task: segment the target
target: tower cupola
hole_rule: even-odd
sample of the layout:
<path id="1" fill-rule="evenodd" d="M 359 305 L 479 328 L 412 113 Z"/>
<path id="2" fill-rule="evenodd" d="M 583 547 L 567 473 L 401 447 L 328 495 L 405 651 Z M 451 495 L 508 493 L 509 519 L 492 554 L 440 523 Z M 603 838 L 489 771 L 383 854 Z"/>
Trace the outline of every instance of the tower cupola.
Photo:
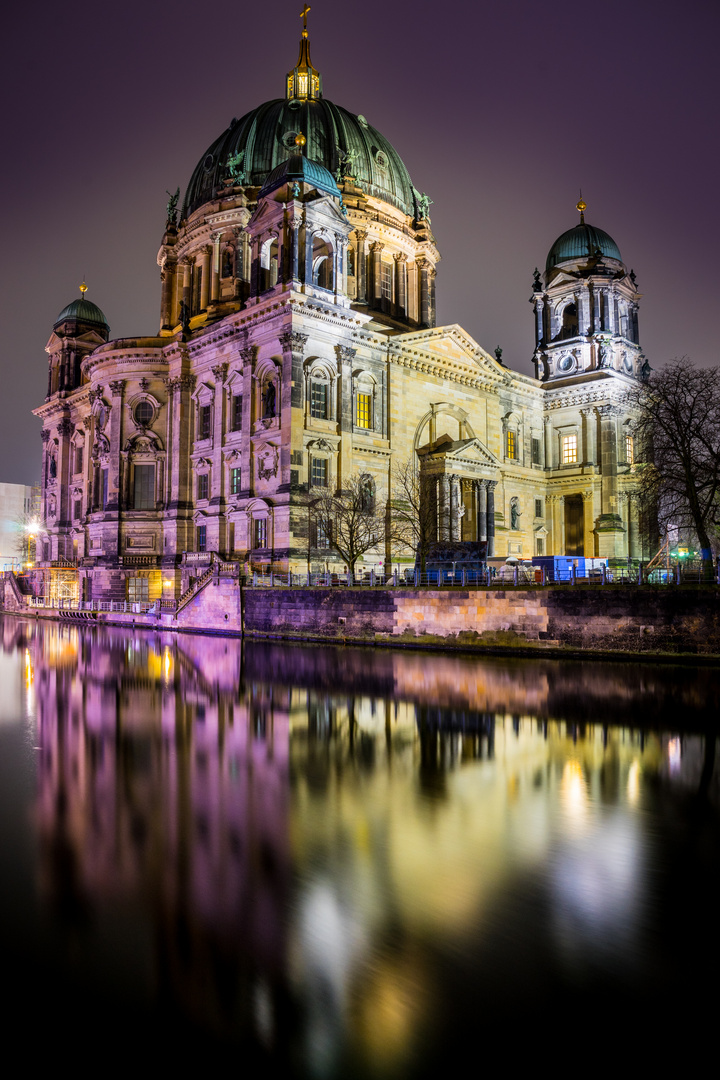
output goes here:
<path id="1" fill-rule="evenodd" d="M 303 10 L 300 14 L 303 19 L 303 28 L 300 43 L 299 57 L 296 65 L 288 74 L 286 78 L 286 100 L 319 100 L 322 96 L 322 77 L 312 64 L 310 56 L 310 50 L 307 26 L 307 15 L 311 9 L 309 5 L 305 4 Z"/>

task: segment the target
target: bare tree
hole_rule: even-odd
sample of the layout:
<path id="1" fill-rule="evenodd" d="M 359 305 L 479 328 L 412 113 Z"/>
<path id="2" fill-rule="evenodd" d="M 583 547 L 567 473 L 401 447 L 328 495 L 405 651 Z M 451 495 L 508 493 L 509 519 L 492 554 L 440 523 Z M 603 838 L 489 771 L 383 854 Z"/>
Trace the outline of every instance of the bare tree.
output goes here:
<path id="1" fill-rule="evenodd" d="M 428 482 L 423 478 L 414 457 L 394 466 L 391 484 L 390 515 L 389 531 L 393 544 L 409 549 L 413 552 L 422 572 L 426 570 L 426 562 L 430 546 L 436 539 L 436 511 Z"/>
<path id="2" fill-rule="evenodd" d="M 349 478 L 344 488 L 332 493 L 328 489 L 324 490 L 311 502 L 309 510 L 311 526 L 324 538 L 346 564 L 350 572 L 354 573 L 356 562 L 369 550 L 377 546 L 384 539 L 384 520 L 377 510 L 373 480 L 365 474 L 356 474 Z"/>
<path id="3" fill-rule="evenodd" d="M 702 369 L 695 366 L 688 357 L 672 359 L 663 369 L 653 372 L 645 383 L 629 396 L 635 416 L 634 428 L 638 443 L 640 464 L 635 467 L 639 497 L 646 506 L 655 506 L 664 532 L 672 526 L 692 532 L 699 542 L 703 563 L 710 564 L 712 559 L 712 538 L 717 536 L 720 525 L 720 368 Z"/>

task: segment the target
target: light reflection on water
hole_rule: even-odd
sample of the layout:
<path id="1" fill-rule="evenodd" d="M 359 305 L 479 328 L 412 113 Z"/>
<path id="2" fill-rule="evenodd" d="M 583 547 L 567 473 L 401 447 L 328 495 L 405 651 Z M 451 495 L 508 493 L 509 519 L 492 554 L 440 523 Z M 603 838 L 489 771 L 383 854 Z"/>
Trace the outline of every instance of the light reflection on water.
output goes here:
<path id="1" fill-rule="evenodd" d="M 0 755 L 3 840 L 3 946 L 11 979 L 28 985 L 57 1033 L 83 1015 L 86 1037 L 131 1046 L 134 1037 L 183 1052 L 243 1051 L 243 1061 L 274 1061 L 285 1076 L 423 1075 L 521 1014 L 525 1031 L 540 1007 L 589 1010 L 611 998 L 615 1008 L 690 1003 L 696 1010 L 694 956 L 711 966 L 718 845 L 718 778 L 705 730 L 716 722 L 718 686 L 713 668 L 625 666 L 253 644 L 239 641 L 26 622 L 6 617 L 0 624 Z"/>

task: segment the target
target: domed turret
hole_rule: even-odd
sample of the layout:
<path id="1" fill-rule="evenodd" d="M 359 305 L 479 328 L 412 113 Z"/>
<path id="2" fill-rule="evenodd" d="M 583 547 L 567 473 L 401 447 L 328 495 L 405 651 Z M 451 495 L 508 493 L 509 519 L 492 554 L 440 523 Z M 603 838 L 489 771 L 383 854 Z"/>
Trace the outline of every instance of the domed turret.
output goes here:
<path id="1" fill-rule="evenodd" d="M 63 323 L 70 322 L 80 323 L 90 326 L 104 329 L 105 333 L 109 335 L 109 325 L 103 311 L 95 304 L 85 298 L 87 287 L 84 282 L 80 287 L 82 295 L 70 303 L 60 312 L 53 325 L 54 330 L 61 327 Z"/>
<path id="2" fill-rule="evenodd" d="M 576 207 L 580 214 L 580 223 L 558 236 L 549 251 L 544 275 L 536 270 L 531 301 L 535 308 L 536 347 L 534 358 L 537 377 L 543 380 L 564 379 L 598 370 L 640 376 L 643 358 L 639 346 L 637 312 L 640 297 L 636 287 L 634 273 L 628 273 L 617 244 L 608 233 L 585 222 L 586 203 L 581 198 Z"/>
<path id="3" fill-rule="evenodd" d="M 49 358 L 48 389 L 47 398 L 57 393 L 65 394 L 78 388 L 82 381 L 81 365 L 84 357 L 109 339 L 109 325 L 103 312 L 97 305 L 86 299 L 87 286 L 84 281 L 80 286 L 81 297 L 68 304 L 59 314 L 53 325 L 53 332 L 46 347 Z"/>

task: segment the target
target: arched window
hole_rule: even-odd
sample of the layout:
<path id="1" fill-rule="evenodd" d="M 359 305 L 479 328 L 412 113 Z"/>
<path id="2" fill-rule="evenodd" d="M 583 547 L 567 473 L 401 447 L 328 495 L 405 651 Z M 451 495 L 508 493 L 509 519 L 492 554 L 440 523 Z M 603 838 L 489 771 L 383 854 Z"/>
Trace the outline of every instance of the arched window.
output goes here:
<path id="1" fill-rule="evenodd" d="M 314 236 L 313 241 L 312 264 L 312 274 L 313 284 L 325 289 L 332 290 L 334 286 L 333 277 L 333 251 L 329 244 L 319 236 Z"/>
<path id="2" fill-rule="evenodd" d="M 261 252 L 261 291 L 265 291 L 271 288 L 277 283 L 278 277 L 278 242 L 277 237 L 271 237 L 262 245 Z"/>
<path id="3" fill-rule="evenodd" d="M 560 335 L 563 339 L 577 336 L 578 332 L 578 318 L 577 305 L 574 303 L 570 303 L 563 308 L 562 315 L 562 319 Z"/>

